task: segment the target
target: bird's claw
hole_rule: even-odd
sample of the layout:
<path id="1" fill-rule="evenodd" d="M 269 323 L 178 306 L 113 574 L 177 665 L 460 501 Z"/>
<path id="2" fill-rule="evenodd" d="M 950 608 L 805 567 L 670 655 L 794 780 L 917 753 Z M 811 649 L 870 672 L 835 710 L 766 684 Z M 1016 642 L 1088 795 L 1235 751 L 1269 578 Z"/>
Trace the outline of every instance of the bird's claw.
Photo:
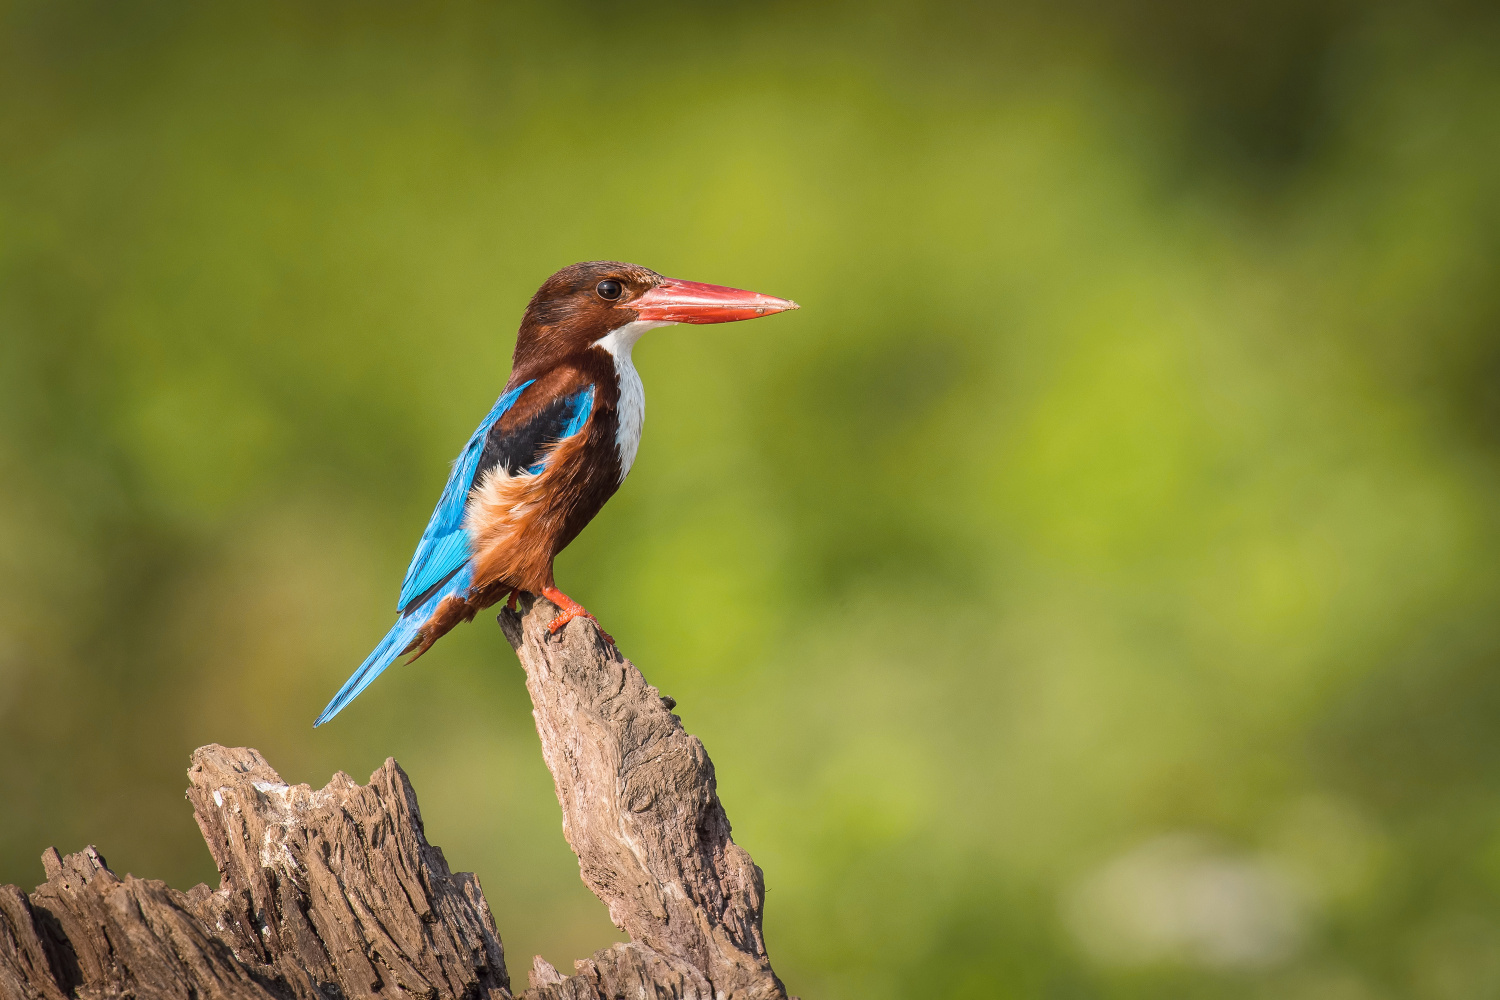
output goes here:
<path id="1" fill-rule="evenodd" d="M 601 627 L 595 617 L 590 613 L 581 609 L 570 609 L 564 611 L 554 618 L 547 626 L 549 634 L 555 634 L 569 622 L 576 618 L 585 619 L 593 623 L 600 634 L 609 645 L 616 645 L 612 636 Z"/>
<path id="2" fill-rule="evenodd" d="M 608 644 L 615 645 L 613 638 L 599 626 L 597 619 L 581 605 L 553 587 L 543 592 L 543 596 L 558 606 L 561 612 L 547 625 L 549 634 L 555 634 L 569 622 L 575 618 L 583 618 L 591 621 Z"/>

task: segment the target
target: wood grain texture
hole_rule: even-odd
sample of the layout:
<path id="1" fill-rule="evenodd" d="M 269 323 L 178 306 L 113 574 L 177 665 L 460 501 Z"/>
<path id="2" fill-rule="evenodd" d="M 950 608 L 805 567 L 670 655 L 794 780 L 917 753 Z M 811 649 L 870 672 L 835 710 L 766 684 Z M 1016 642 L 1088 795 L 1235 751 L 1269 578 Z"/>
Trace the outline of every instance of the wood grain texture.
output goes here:
<path id="1" fill-rule="evenodd" d="M 188 797 L 222 878 L 217 891 L 201 884 L 184 893 L 155 880 L 116 876 L 93 847 L 63 858 L 51 848 L 42 857 L 47 880 L 28 896 L 12 886 L 0 887 L 0 999 L 9 1000 L 77 998 L 224 998 L 228 1000 L 340 1000 L 409 995 L 427 998 L 510 998 L 503 951 L 488 907 L 474 875 L 450 872 L 441 852 L 425 840 L 415 794 L 395 760 L 388 760 L 363 787 L 341 772 L 324 789 L 287 785 L 255 750 L 210 745 L 193 754 Z"/>
<path id="2" fill-rule="evenodd" d="M 201 884 L 184 893 L 155 880 L 116 875 L 92 846 L 64 858 L 51 848 L 42 857 L 46 881 L 32 893 L 0 885 L 0 1000 L 358 1000 L 412 996 L 430 1000 L 512 1000 L 503 947 L 476 877 L 450 871 L 441 851 L 427 842 L 415 793 L 397 762 L 389 760 L 362 786 L 340 772 L 322 789 L 286 784 L 256 750 L 209 745 L 193 753 L 187 796 L 221 876 L 217 890 Z M 522 613 L 502 612 L 500 621 L 524 668 L 545 760 L 554 775 L 566 838 L 579 858 L 581 876 L 632 940 L 601 950 L 565 975 L 537 956 L 525 1000 L 788 1000 L 766 954 L 761 927 L 764 892 L 761 871 L 734 841 L 717 793 L 712 763 L 654 687 L 585 619 L 576 619 L 554 637 L 545 628 L 559 610 L 546 601 L 522 601 Z"/>
<path id="3" fill-rule="evenodd" d="M 554 778 L 566 838 L 578 857 L 583 880 L 607 906 L 612 920 L 633 939 L 577 964 L 577 974 L 559 983 L 533 983 L 526 996 L 535 1000 L 579 1000 L 620 996 L 755 1000 L 785 1000 L 787 993 L 771 968 L 762 934 L 763 877 L 748 854 L 731 839 L 729 822 L 718 797 L 713 766 L 699 740 L 686 732 L 656 688 L 586 619 L 575 619 L 554 636 L 545 627 L 559 610 L 546 601 L 523 602 L 517 612 L 503 611 L 498 618 L 525 670 L 544 758 Z M 657 992 L 633 993 L 634 983 L 657 983 Z"/>
<path id="4" fill-rule="evenodd" d="M 421 997 L 503 996 L 509 987 L 500 940 L 476 877 L 450 871 L 440 849 L 427 844 L 415 794 L 405 774 L 391 758 L 362 787 L 340 771 L 324 789 L 286 785 L 256 751 L 212 746 L 195 752 L 188 800 L 222 877 L 221 890 L 204 898 L 203 909 L 240 955 L 273 965 L 299 996 L 317 997 L 336 982 L 345 997 L 373 996 L 389 985 Z"/>

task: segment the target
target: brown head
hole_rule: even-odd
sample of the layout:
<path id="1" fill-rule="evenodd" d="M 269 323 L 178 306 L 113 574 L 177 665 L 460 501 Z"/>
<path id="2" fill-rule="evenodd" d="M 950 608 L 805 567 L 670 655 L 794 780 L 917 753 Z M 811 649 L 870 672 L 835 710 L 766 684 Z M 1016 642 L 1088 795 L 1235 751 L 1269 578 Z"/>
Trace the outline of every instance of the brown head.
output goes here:
<path id="1" fill-rule="evenodd" d="M 609 261 L 593 261 L 568 266 L 548 278 L 529 303 L 519 331 L 510 382 L 515 383 L 534 376 L 570 356 L 589 350 L 618 330 L 631 342 L 648 328 L 676 323 L 707 324 L 748 319 L 799 308 L 795 302 L 744 290 L 667 278 L 639 265 Z"/>

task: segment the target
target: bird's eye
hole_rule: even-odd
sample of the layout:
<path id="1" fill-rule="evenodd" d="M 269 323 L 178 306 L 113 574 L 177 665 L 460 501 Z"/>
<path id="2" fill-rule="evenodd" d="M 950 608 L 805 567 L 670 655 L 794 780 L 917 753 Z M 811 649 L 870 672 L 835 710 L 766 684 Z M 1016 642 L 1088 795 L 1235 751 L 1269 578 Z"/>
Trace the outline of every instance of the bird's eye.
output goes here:
<path id="1" fill-rule="evenodd" d="M 607 300 L 615 300 L 619 298 L 623 292 L 623 286 L 619 281 L 612 279 L 605 279 L 596 286 L 596 291 L 599 296 Z"/>

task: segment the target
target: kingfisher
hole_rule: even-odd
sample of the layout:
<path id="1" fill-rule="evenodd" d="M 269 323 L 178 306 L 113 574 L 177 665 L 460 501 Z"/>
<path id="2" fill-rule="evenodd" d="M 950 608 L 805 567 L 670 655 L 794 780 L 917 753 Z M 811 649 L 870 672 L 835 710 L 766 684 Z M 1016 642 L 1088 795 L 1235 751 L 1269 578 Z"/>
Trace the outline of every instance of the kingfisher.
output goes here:
<path id="1" fill-rule="evenodd" d="M 461 621 L 470 621 L 481 610 L 524 593 L 545 597 L 560 609 L 547 627 L 554 634 L 574 618 L 597 619 L 555 585 L 553 561 L 621 486 L 636 458 L 644 420 L 644 387 L 631 359 L 635 342 L 649 330 L 678 323 L 705 324 L 747 320 L 799 308 L 796 302 L 745 290 L 668 278 L 639 265 L 610 261 L 576 263 L 553 274 L 529 301 L 518 334 L 508 383 L 453 464 L 445 486 L 408 567 L 398 596 L 398 620 L 323 710 L 314 727 L 331 720 L 395 660 L 410 652 L 412 662 Z"/>

